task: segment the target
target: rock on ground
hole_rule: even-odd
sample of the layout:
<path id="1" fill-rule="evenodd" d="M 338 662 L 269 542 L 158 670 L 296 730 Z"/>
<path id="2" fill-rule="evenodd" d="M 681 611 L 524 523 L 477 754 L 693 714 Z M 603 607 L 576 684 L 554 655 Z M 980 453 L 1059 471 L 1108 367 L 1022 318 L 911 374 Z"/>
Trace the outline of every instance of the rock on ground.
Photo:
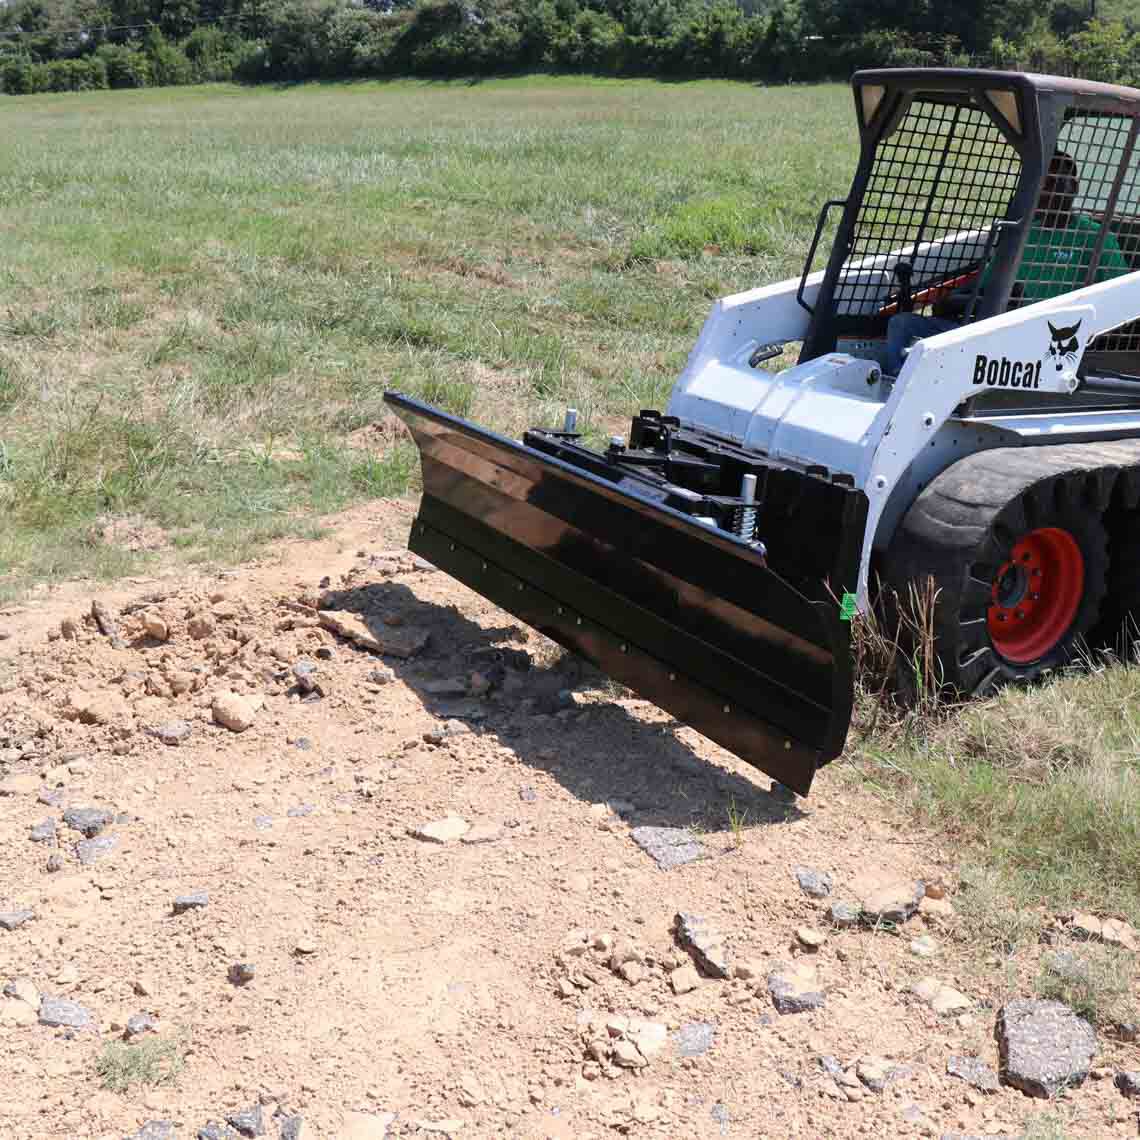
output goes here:
<path id="1" fill-rule="evenodd" d="M 409 829 L 409 833 L 412 837 L 425 841 L 440 844 L 446 844 L 460 839 L 467 834 L 470 829 L 470 824 L 464 819 L 454 816 L 448 816 L 443 819 L 426 823 Z"/>
<path id="2" fill-rule="evenodd" d="M 13 931 L 18 929 L 35 918 L 35 912 L 26 909 L 12 912 L 0 912 L 0 930 Z"/>
<path id="3" fill-rule="evenodd" d="M 1117 1073 L 1114 1079 L 1115 1086 L 1129 1099 L 1134 1099 L 1140 1097 L 1140 1071 L 1122 1071 Z"/>
<path id="4" fill-rule="evenodd" d="M 85 1029 L 94 1027 L 94 1019 L 91 1014 L 84 1006 L 72 1000 L 44 995 L 42 998 L 39 1011 L 39 1022 L 46 1026 Z"/>
<path id="5" fill-rule="evenodd" d="M 1088 1076 L 1092 1059 L 1097 1049 L 1097 1039 L 1093 1027 L 1060 1002 L 1028 999 L 1017 999 L 1006 1004 L 1000 1011 L 997 1028 L 1003 1080 L 1034 1097 L 1052 1098 L 1065 1089 L 1081 1084 Z"/>
<path id="6" fill-rule="evenodd" d="M 799 962 L 793 965 L 780 965 L 769 974 L 767 981 L 768 990 L 777 1011 L 782 1014 L 800 1013 L 820 1008 L 825 1004 L 826 998 L 815 967 L 805 962 Z"/>
<path id="7" fill-rule="evenodd" d="M 850 901 L 836 901 L 829 906 L 828 917 L 832 924 L 840 928 L 849 928 L 859 923 L 861 918 L 861 908 L 859 903 Z"/>
<path id="8" fill-rule="evenodd" d="M 206 908 L 209 901 L 208 891 L 200 891 L 176 897 L 173 901 L 172 908 L 174 914 L 179 915 L 191 910 Z"/>
<path id="9" fill-rule="evenodd" d="M 173 720 L 148 727 L 146 731 L 152 736 L 165 744 L 173 746 L 179 745 L 190 737 L 192 733 L 192 725 L 186 720 Z"/>
<path id="10" fill-rule="evenodd" d="M 152 1120 L 144 1124 L 129 1140 L 175 1140 L 176 1130 L 174 1123 L 168 1120 Z"/>
<path id="11" fill-rule="evenodd" d="M 649 826 L 643 826 L 631 829 L 630 835 L 634 842 L 654 860 L 661 869 L 670 870 L 706 857 L 708 851 L 687 829 Z"/>
<path id="12" fill-rule="evenodd" d="M 806 866 L 795 866 L 793 873 L 803 893 L 813 898 L 823 898 L 830 895 L 833 885 L 831 875 Z"/>
<path id="13" fill-rule="evenodd" d="M 695 1022 L 682 1025 L 675 1034 L 674 1038 L 677 1054 L 682 1057 L 692 1057 L 701 1055 L 709 1051 L 713 1044 L 715 1037 L 715 1025 L 705 1022 Z"/>
<path id="14" fill-rule="evenodd" d="M 294 1114 L 282 1117 L 279 1126 L 279 1140 L 302 1140 L 304 1133 L 304 1121 L 302 1116 Z"/>
<path id="15" fill-rule="evenodd" d="M 722 935 L 702 916 L 680 912 L 675 915 L 675 933 L 678 944 L 690 953 L 699 969 L 710 977 L 726 978 L 730 976 L 727 953 Z"/>
<path id="16" fill-rule="evenodd" d="M 265 1131 L 262 1108 L 260 1104 L 226 1115 L 226 1120 L 228 1124 L 243 1136 L 252 1138 L 264 1135 Z"/>
<path id="17" fill-rule="evenodd" d="M 912 992 L 921 1000 L 931 1007 L 937 1014 L 945 1014 L 962 1011 L 970 1008 L 974 1004 L 969 997 L 938 979 L 928 976 L 921 979 L 911 987 Z"/>
<path id="18" fill-rule="evenodd" d="M 341 1140 L 383 1140 L 387 1137 L 389 1125 L 395 1120 L 395 1113 L 382 1113 L 346 1112 L 337 1136 Z"/>
<path id="19" fill-rule="evenodd" d="M 1000 1088 L 998 1076 L 992 1069 L 977 1057 L 952 1055 L 947 1062 L 947 1073 L 966 1082 L 979 1091 L 987 1093 L 997 1093 Z"/>
<path id="20" fill-rule="evenodd" d="M 82 840 L 77 843 L 75 849 L 77 857 L 82 865 L 91 865 L 107 855 L 117 847 L 118 837 L 114 835 L 100 835 L 94 838 Z"/>
<path id="21" fill-rule="evenodd" d="M 861 901 L 862 919 L 870 925 L 881 923 L 902 924 L 915 914 L 924 895 L 924 887 L 922 882 L 914 880 L 900 880 L 869 892 Z"/>
<path id="22" fill-rule="evenodd" d="M 256 715 L 252 704 L 240 695 L 231 691 L 223 691 L 214 696 L 212 703 L 212 716 L 215 722 L 235 733 L 243 732 L 253 724 Z"/>
<path id="23" fill-rule="evenodd" d="M 114 821 L 114 813 L 107 809 L 90 807 L 70 807 L 63 813 L 63 821 L 66 826 L 81 833 L 88 838 L 94 838 Z"/>

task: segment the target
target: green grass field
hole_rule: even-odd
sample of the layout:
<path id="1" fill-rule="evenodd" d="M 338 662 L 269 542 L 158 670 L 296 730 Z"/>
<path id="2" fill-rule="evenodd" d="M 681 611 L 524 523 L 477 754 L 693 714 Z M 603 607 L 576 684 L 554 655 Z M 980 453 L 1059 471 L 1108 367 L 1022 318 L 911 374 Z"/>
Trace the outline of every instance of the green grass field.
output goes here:
<path id="1" fill-rule="evenodd" d="M 819 202 L 845 189 L 856 146 L 850 95 L 843 87 L 765 90 L 742 84 L 526 79 L 477 84 L 405 82 L 246 89 L 231 86 L 11 99 L 0 101 L 0 438 L 0 588 L 10 593 L 44 578 L 123 573 L 154 556 L 103 537 L 142 534 L 187 558 L 233 560 L 268 538 L 312 528 L 320 515 L 360 497 L 400 493 L 416 475 L 410 446 L 352 448 L 358 429 L 384 421 L 381 392 L 393 386 L 510 432 L 555 418 L 572 403 L 595 436 L 664 400 L 714 296 L 799 272 Z"/>

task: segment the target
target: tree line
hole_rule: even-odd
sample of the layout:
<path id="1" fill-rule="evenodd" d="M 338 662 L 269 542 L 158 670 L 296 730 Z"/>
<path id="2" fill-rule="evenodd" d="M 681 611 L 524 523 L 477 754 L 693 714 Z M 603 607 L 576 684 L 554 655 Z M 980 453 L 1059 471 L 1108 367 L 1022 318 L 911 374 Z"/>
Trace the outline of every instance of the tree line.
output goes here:
<path id="1" fill-rule="evenodd" d="M 1140 22 L 1093 16 L 1094 0 L 748 0 L 6 0 L 0 0 L 0 90 L 10 94 L 186 84 L 222 80 L 289 82 L 307 79 L 406 76 L 480 76 L 537 71 L 668 77 L 721 76 L 776 82 L 845 78 L 860 66 L 993 66 L 1066 74 L 1140 85 Z"/>

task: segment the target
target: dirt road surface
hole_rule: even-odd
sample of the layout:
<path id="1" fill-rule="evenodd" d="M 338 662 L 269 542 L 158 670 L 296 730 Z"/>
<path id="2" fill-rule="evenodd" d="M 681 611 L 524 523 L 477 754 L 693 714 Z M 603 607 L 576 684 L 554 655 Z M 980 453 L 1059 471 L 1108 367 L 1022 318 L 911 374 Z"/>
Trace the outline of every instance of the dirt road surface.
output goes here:
<path id="1" fill-rule="evenodd" d="M 837 771 L 823 772 L 810 799 L 790 802 L 761 775 L 648 704 L 585 669 L 487 602 L 402 551 L 414 505 L 382 501 L 332 520 L 329 540 L 286 544 L 261 562 L 216 576 L 175 575 L 46 593 L 0 613 L 0 997 L 0 1137 L 383 1137 L 797 1137 L 1017 1135 L 1046 1105 L 1009 1086 L 982 1092 L 1000 1060 L 993 1030 L 1004 979 L 968 971 L 954 938 L 955 856 Z M 1128 1063 L 1127 1047 L 1101 1040 L 1091 1076 L 1062 1103 L 1072 1137 L 1136 1135 L 1136 1117 L 1110 1076 Z M 168 1041 L 185 1066 L 167 1083 L 104 1089 L 97 1066 L 128 1035 L 138 1045 Z M 980 1061 L 979 1088 L 946 1071 L 954 1055 Z M 861 900 L 885 908 L 879 924 L 852 921 Z"/>

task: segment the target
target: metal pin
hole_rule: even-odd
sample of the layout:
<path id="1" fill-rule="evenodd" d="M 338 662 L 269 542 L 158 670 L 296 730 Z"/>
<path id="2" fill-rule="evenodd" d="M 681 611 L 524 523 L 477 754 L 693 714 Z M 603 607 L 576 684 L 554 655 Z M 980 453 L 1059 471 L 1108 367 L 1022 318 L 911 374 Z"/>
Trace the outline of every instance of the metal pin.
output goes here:
<path id="1" fill-rule="evenodd" d="M 723 712 L 727 714 L 728 713 L 730 712 L 730 707 L 727 703 L 723 707 Z"/>
<path id="2" fill-rule="evenodd" d="M 453 552 L 456 548 L 456 547 L 455 543 L 450 543 L 449 546 L 449 550 Z"/>
<path id="3" fill-rule="evenodd" d="M 576 408 L 567 408 L 565 412 L 563 431 L 567 433 L 572 433 L 576 431 L 578 412 Z"/>
<path id="4" fill-rule="evenodd" d="M 620 651 L 626 654 L 628 646 L 623 642 L 620 646 Z"/>
<path id="5" fill-rule="evenodd" d="M 676 680 L 676 674 L 671 672 L 669 675 L 669 679 L 671 682 Z"/>

